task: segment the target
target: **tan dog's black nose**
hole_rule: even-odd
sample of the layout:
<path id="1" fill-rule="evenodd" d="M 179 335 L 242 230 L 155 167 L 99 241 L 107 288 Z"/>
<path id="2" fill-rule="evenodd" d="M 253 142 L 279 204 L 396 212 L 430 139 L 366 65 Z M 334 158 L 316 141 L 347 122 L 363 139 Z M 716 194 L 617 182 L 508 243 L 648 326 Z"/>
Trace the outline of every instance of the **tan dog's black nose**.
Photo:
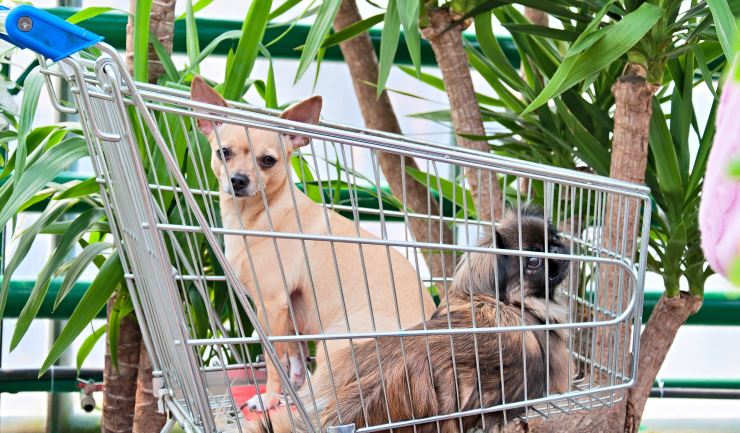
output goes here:
<path id="1" fill-rule="evenodd" d="M 250 183 L 249 179 L 246 175 L 242 174 L 234 174 L 231 178 L 232 187 L 234 194 L 238 196 L 242 196 L 247 194 L 247 189 Z"/>

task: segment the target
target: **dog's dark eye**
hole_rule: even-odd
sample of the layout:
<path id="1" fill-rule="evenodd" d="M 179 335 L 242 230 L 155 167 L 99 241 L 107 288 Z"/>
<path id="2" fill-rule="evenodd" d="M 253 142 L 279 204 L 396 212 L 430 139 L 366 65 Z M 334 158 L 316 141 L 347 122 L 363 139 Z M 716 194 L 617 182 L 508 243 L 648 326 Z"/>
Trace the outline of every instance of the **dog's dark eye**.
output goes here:
<path id="1" fill-rule="evenodd" d="M 531 269 L 535 269 L 541 266 L 542 264 L 542 259 L 538 257 L 530 257 L 528 258 L 527 259 L 527 267 Z"/>
<path id="2" fill-rule="evenodd" d="M 260 165 L 265 168 L 269 168 L 274 166 L 277 162 L 277 160 L 273 157 L 269 155 L 264 155 L 260 160 Z"/>
<path id="3" fill-rule="evenodd" d="M 215 153 L 218 158 L 224 160 L 229 160 L 232 156 L 231 150 L 228 148 L 221 148 L 215 150 Z"/>

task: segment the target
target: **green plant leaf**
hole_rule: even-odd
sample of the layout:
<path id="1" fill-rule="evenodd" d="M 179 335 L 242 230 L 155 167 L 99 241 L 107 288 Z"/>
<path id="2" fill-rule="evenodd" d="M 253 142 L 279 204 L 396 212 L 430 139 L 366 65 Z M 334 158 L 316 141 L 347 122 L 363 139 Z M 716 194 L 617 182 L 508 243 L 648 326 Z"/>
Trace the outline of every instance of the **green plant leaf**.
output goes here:
<path id="1" fill-rule="evenodd" d="M 468 212 L 469 216 L 477 215 L 475 207 L 475 202 L 469 189 L 465 189 L 460 185 L 443 178 L 439 177 L 433 175 L 410 166 L 406 166 L 406 173 L 422 184 L 428 185 L 433 189 L 440 189 L 438 192 L 444 199 L 455 205 L 462 207 L 464 205 Z M 453 196 L 455 200 L 453 203 Z"/>
<path id="2" fill-rule="evenodd" d="M 379 61 L 379 68 L 377 88 L 377 95 L 380 96 L 383 91 L 389 75 L 391 67 L 393 63 L 397 49 L 400 36 L 400 31 L 401 25 L 397 10 L 397 0 L 389 0 L 386 12 L 386 17 L 381 35 L 381 39 Z"/>
<path id="3" fill-rule="evenodd" d="M 100 187 L 95 176 L 94 176 L 71 186 L 53 197 L 54 200 L 60 200 L 64 199 L 88 196 L 96 193 L 100 191 Z"/>
<path id="4" fill-rule="evenodd" d="M 300 80 L 316 57 L 324 39 L 331 29 L 335 17 L 341 4 L 341 0 L 323 0 L 316 17 L 308 33 L 305 45 L 302 51 L 294 82 L 295 84 Z"/>
<path id="5" fill-rule="evenodd" d="M 199 75 L 199 67 L 196 61 L 200 53 L 197 26 L 194 13 L 195 13 L 192 3 L 192 0 L 186 0 L 186 50 L 190 65 L 194 65 L 194 73 Z"/>
<path id="6" fill-rule="evenodd" d="M 551 79 L 540 93 L 524 111 L 523 115 L 533 111 L 590 75 L 610 65 L 635 45 L 658 21 L 662 17 L 663 9 L 649 3 L 643 3 L 639 8 L 627 15 L 621 20 L 610 27 L 601 38 L 588 48 L 578 55 L 566 58 L 561 64 Z"/>
<path id="7" fill-rule="evenodd" d="M 421 53 L 420 42 L 421 38 L 419 28 L 419 17 L 420 1 L 402 1 L 397 3 L 397 9 L 402 26 L 404 30 L 404 36 L 409 53 L 417 74 L 421 73 Z"/>
<path id="8" fill-rule="evenodd" d="M 565 58 L 571 57 L 580 53 L 589 48 L 602 37 L 610 27 L 598 27 L 614 1 L 615 0 L 608 0 L 595 15 L 591 21 L 586 27 L 576 40 L 569 48 L 564 57 Z"/>
<path id="9" fill-rule="evenodd" d="M 326 48 L 338 45 L 342 42 L 349 40 L 366 31 L 384 20 L 386 14 L 382 13 L 354 23 L 341 30 L 330 35 L 325 38 L 321 46 L 322 48 Z"/>
<path id="10" fill-rule="evenodd" d="M 165 75 L 167 80 L 172 81 L 176 81 L 179 75 L 176 67 L 169 52 L 165 49 L 161 42 L 152 34 L 150 34 L 150 40 L 153 47 L 164 69 Z"/>
<path id="11" fill-rule="evenodd" d="M 192 5 L 192 13 L 194 14 L 208 6 L 214 1 L 212 0 L 199 0 L 199 1 Z M 188 11 L 184 12 L 176 18 L 176 21 L 184 19 L 187 17 Z"/>
<path id="12" fill-rule="evenodd" d="M 111 363 L 116 372 L 119 372 L 118 355 L 118 345 L 121 327 L 121 321 L 124 317 L 121 313 L 121 307 L 122 301 L 125 295 L 123 293 L 119 292 L 115 299 L 113 306 L 109 311 L 108 316 L 108 344 Z"/>
<path id="13" fill-rule="evenodd" d="M 148 82 L 148 50 L 150 29 L 149 22 L 152 4 L 152 0 L 136 0 L 134 19 L 133 54 L 133 73 L 135 81 Z"/>
<path id="14" fill-rule="evenodd" d="M 0 319 L 2 319 L 12 276 L 19 265 L 27 255 L 34 241 L 44 226 L 55 221 L 61 216 L 68 211 L 75 201 L 65 201 L 61 202 L 51 202 L 36 220 L 20 234 L 14 253 L 6 265 L 0 289 Z"/>
<path id="15" fill-rule="evenodd" d="M 53 344 L 39 371 L 39 377 L 45 373 L 49 368 L 69 347 L 77 337 L 97 315 L 106 304 L 108 299 L 123 280 L 123 269 L 117 252 L 114 252 L 105 262 L 89 287 L 70 316 L 66 324 Z"/>
<path id="16" fill-rule="evenodd" d="M 231 61 L 226 63 L 228 64 L 222 94 L 225 99 L 235 101 L 241 98 L 244 85 L 250 74 L 259 51 L 259 45 L 263 37 L 268 20 L 269 12 L 272 4 L 271 0 L 257 1 L 251 3 L 242 27 L 240 39 Z M 238 59 L 238 61 L 233 61 L 233 59 Z"/>
<path id="17" fill-rule="evenodd" d="M 80 346 L 77 353 L 76 361 L 76 365 L 78 372 L 94 347 L 99 340 L 106 332 L 106 326 L 102 326 L 98 328 L 86 338 Z"/>
<path id="18" fill-rule="evenodd" d="M 491 12 L 489 12 L 475 16 L 475 31 L 481 50 L 499 76 L 510 86 L 520 91 L 529 90 L 529 86 L 522 80 L 519 74 L 505 55 L 498 41 L 493 33 Z"/>
<path id="19" fill-rule="evenodd" d="M 275 19 L 291 9 L 297 5 L 301 3 L 302 0 L 287 0 L 279 6 L 273 11 L 269 14 L 268 21 L 271 21 Z"/>
<path id="20" fill-rule="evenodd" d="M 728 61 L 733 61 L 735 54 L 733 44 L 737 37 L 737 31 L 736 22 L 727 0 L 707 0 L 707 4 L 711 12 L 714 22 L 718 38 L 722 46 L 725 56 Z"/>
<path id="21" fill-rule="evenodd" d="M 23 177 L 17 182 L 12 178 L 13 182 L 7 181 L 0 190 L 0 226 L 4 226 L 18 211 L 21 206 L 63 170 L 76 161 L 88 154 L 87 144 L 82 137 L 75 136 L 64 140 L 44 153 L 34 164 L 30 166 Z M 15 184 L 12 193 L 7 194 L 7 186 Z"/>
<path id="22" fill-rule="evenodd" d="M 96 17 L 100 15 L 108 12 L 118 10 L 111 7 L 99 7 L 93 6 L 91 7 L 87 7 L 73 14 L 66 19 L 66 21 L 72 24 L 77 24 L 86 20 Z"/>
<path id="23" fill-rule="evenodd" d="M 579 35 L 577 32 L 536 25 L 512 23 L 503 23 L 503 26 L 510 32 L 516 32 L 528 35 L 543 37 L 557 40 L 568 41 L 574 41 Z"/>
<path id="24" fill-rule="evenodd" d="M 682 187 L 682 179 L 680 171 L 680 167 L 674 143 L 667 125 L 667 121 L 657 100 L 653 99 L 653 114 L 651 118 L 649 140 L 650 138 L 650 150 L 653 155 L 655 163 L 657 179 L 662 195 L 666 198 L 669 209 L 669 218 L 676 218 L 680 217 L 680 211 L 683 200 Z"/>
<path id="25" fill-rule="evenodd" d="M 47 261 L 38 274 L 33 288 L 29 297 L 17 320 L 10 344 L 11 351 L 16 347 L 27 331 L 31 323 L 35 318 L 42 304 L 48 289 L 51 277 L 84 234 L 88 227 L 104 215 L 103 209 L 94 208 L 86 211 L 78 216 L 62 236 L 55 248 L 51 258 Z"/>
<path id="26" fill-rule="evenodd" d="M 27 77 L 24 84 L 22 101 L 20 109 L 17 134 L 18 140 L 17 147 L 15 153 L 15 179 L 21 179 L 26 167 L 27 145 L 26 140 L 32 125 L 38 105 L 40 93 L 44 82 L 38 67 L 35 67 Z"/>
<path id="27" fill-rule="evenodd" d="M 265 104 L 266 108 L 277 109 L 278 105 L 276 90 L 276 86 L 272 59 L 269 59 L 268 71 L 265 86 Z"/>
<path id="28" fill-rule="evenodd" d="M 199 55 L 193 63 L 186 68 L 177 81 L 179 83 L 183 82 L 189 75 L 193 73 L 194 69 L 204 60 L 223 42 L 232 39 L 239 39 L 243 32 L 239 30 L 231 30 L 221 34 L 212 40 L 206 47 L 201 50 Z"/>
<path id="29" fill-rule="evenodd" d="M 55 310 L 73 287 L 82 273 L 93 261 L 97 257 L 107 250 L 113 247 L 112 243 L 96 242 L 87 245 L 74 259 L 65 264 L 66 270 L 65 276 L 54 303 L 53 309 Z"/>

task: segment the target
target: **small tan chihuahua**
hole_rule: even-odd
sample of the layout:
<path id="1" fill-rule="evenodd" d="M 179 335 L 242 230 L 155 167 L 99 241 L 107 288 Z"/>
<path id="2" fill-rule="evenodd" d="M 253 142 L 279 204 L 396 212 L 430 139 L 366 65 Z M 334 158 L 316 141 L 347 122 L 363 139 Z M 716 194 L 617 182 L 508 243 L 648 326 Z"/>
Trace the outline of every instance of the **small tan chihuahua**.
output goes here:
<path id="1" fill-rule="evenodd" d="M 225 236 L 225 254 L 257 308 L 258 319 L 270 335 L 281 335 L 384 331 L 400 330 L 413 326 L 430 317 L 435 307 L 427 290 L 421 286 L 417 273 L 404 256 L 394 249 L 384 246 L 322 241 L 307 241 L 250 236 Z M 377 239 L 365 230 L 356 228 L 354 223 L 314 202 L 297 188 L 291 178 L 290 159 L 292 151 L 308 144 L 310 138 L 245 127 L 198 119 L 198 127 L 209 139 L 213 151 L 211 166 L 219 181 L 221 215 L 224 228 Z M 289 370 L 293 386 L 300 387 L 306 379 L 305 357 L 307 353 L 305 343 L 275 343 L 277 356 Z M 278 405 L 282 390 L 277 367 L 267 360 L 267 393 L 250 398 L 248 405 L 251 410 L 268 410 Z M 290 107 L 282 113 L 280 118 L 318 125 L 323 100 L 315 95 Z M 226 107 L 226 101 L 200 77 L 194 77 L 191 88 L 191 100 Z M 326 343 L 330 361 L 339 350 L 350 346 L 346 340 L 330 340 Z M 326 362 L 323 349 L 319 345 L 317 363 Z M 264 206 L 263 195 L 269 210 Z"/>

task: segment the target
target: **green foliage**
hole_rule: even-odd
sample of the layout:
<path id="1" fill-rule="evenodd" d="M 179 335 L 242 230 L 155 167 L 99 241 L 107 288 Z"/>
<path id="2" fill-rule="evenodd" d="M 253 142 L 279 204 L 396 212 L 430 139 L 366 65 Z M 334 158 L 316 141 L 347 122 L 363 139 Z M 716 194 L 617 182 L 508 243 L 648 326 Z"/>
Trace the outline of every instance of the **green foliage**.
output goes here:
<path id="1" fill-rule="evenodd" d="M 78 305 L 43 363 L 42 372 L 56 360 L 99 313 L 111 295 L 117 294 L 109 325 L 89 337 L 78 354 L 77 364 L 81 365 L 94 343 L 105 333 L 114 344 L 118 336 L 121 320 L 132 312 L 131 299 L 127 294 L 118 253 L 114 247 L 98 184 L 94 177 L 82 182 L 55 184 L 53 179 L 69 166 L 87 155 L 87 145 L 78 127 L 71 123 L 31 128 L 43 80 L 34 70 L 25 79 L 20 115 L 8 119 L 17 129 L 0 133 L 0 143 L 16 141 L 17 145 L 0 172 L 0 225 L 4 225 L 32 205 L 41 206 L 41 217 L 18 234 L 18 248 L 8 260 L 0 288 L 0 319 L 3 313 L 11 278 L 39 234 L 54 234 L 61 237 L 40 271 L 30 297 L 21 313 L 11 341 L 11 348 L 16 347 L 37 315 L 53 276 L 63 276 L 63 282 L 53 307 L 59 306 L 86 269 L 91 266 L 99 268 L 97 275 Z M 134 24 L 134 78 L 146 82 L 148 71 L 146 47 L 150 43 L 164 66 L 165 74 L 159 82 L 186 83 L 198 72 L 200 63 L 222 42 L 236 40 L 236 50 L 228 65 L 226 82 L 216 86 L 230 99 L 240 99 L 250 86 L 255 86 L 268 108 L 278 108 L 276 85 L 270 54 L 262 45 L 261 39 L 269 19 L 277 18 L 298 2 L 288 2 L 270 13 L 270 2 L 253 2 L 241 31 L 226 32 L 201 49 L 197 36 L 195 13 L 210 4 L 210 0 L 188 1 L 183 17 L 186 27 L 188 65 L 179 70 L 160 42 L 150 35 L 148 19 L 152 0 L 137 2 Z M 184 123 L 176 116 L 158 113 L 157 118 L 161 133 L 171 144 L 181 170 L 192 188 L 215 188 L 214 179 L 200 179 L 187 149 L 195 149 L 200 155 L 211 153 L 207 141 L 190 123 Z M 179 233 L 171 241 L 180 244 L 178 248 L 195 248 L 188 256 L 206 265 L 210 272 L 221 272 L 204 240 L 197 245 L 189 245 Z M 150 180 L 169 181 L 162 154 L 155 151 L 144 155 L 145 169 Z M 223 322 L 232 321 L 231 329 L 236 330 L 231 304 L 217 293 L 224 293 L 222 283 L 212 283 L 208 288 Z M 249 77 L 259 52 L 271 61 L 265 81 Z M 160 196 L 168 220 L 178 222 L 180 217 L 170 192 Z M 71 22 L 82 22 L 112 9 L 93 7 L 82 10 L 70 17 Z M 194 320 L 203 337 L 207 337 L 209 320 L 204 309 L 193 308 Z M 139 143 L 152 142 L 151 132 L 136 126 L 138 122 L 133 122 Z M 83 209 L 70 220 L 64 216 L 77 207 Z M 192 285 L 185 292 L 197 293 Z M 114 349 L 110 355 L 116 360 L 117 354 Z"/>
<path id="2" fill-rule="evenodd" d="M 736 29 L 726 2 L 697 2 L 682 10 L 682 2 L 639 2 L 619 1 L 579 2 L 577 9 L 569 1 L 500 1 L 496 0 L 467 5 L 463 12 L 474 19 L 479 48 L 467 46 L 471 65 L 493 89 L 496 94 L 477 96 L 486 127 L 496 127 L 497 131 L 481 138 L 489 140 L 494 152 L 557 166 L 587 170 L 603 175 L 609 174 L 614 102 L 611 88 L 628 63 L 637 63 L 647 69 L 647 79 L 658 87 L 653 107 L 649 138 L 650 155 L 645 180 L 652 192 L 653 206 L 648 268 L 662 275 L 668 296 L 677 295 L 680 277 L 687 278 L 691 292 L 701 296 L 706 278 L 711 274 L 698 243 L 698 204 L 707 158 L 714 134 L 715 113 L 718 100 L 718 74 L 725 64 L 723 54 Z M 522 72 L 511 67 L 493 32 L 492 17 L 509 30 L 522 62 Z M 693 93 L 698 86 L 706 86 L 715 98 L 706 123 L 699 125 Z M 549 12 L 551 23 L 550 28 L 535 27 L 514 7 L 513 3 Z M 415 114 L 437 121 L 449 121 L 449 110 Z M 432 76 L 421 76 L 420 80 L 443 90 L 442 80 Z M 691 151 L 689 141 L 697 139 L 699 147 Z"/>
<path id="3" fill-rule="evenodd" d="M 149 27 L 149 21 L 152 4 L 152 0 L 137 0 L 135 8 L 134 21 L 134 25 L 133 44 L 134 48 L 133 53 L 133 76 L 135 80 L 144 82 L 148 81 L 148 54 L 149 36 L 150 32 Z"/>
<path id="4" fill-rule="evenodd" d="M 233 57 L 230 57 L 231 61 L 227 61 L 225 78 L 222 95 L 228 100 L 239 100 L 244 93 L 244 87 L 250 74 L 259 51 L 259 47 L 268 21 L 272 0 L 252 2 L 243 24 L 240 39 Z"/>

